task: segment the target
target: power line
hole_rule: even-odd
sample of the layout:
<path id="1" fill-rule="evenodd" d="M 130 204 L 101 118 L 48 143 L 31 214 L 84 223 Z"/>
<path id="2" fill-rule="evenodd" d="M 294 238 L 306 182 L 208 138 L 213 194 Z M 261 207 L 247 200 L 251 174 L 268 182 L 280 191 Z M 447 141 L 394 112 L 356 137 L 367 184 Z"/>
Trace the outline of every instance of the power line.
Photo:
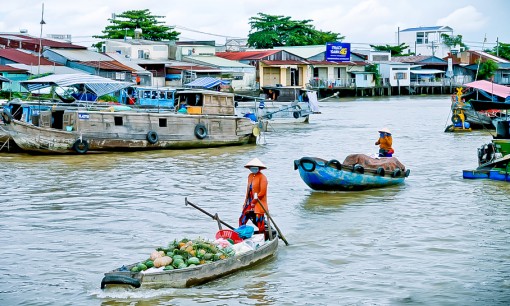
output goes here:
<path id="1" fill-rule="evenodd" d="M 170 27 L 187 31 L 203 34 L 213 36 L 225 38 L 243 39 L 247 37 L 237 37 L 228 35 L 224 35 L 212 33 L 196 30 L 182 26 L 176 25 L 170 25 Z"/>

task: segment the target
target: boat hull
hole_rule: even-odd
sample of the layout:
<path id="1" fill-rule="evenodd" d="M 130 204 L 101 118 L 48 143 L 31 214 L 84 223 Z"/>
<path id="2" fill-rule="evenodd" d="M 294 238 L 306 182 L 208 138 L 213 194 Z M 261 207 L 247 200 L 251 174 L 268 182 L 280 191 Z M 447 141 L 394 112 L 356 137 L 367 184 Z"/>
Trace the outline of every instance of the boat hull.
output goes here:
<path id="1" fill-rule="evenodd" d="M 92 151 L 128 151 L 166 149 L 181 149 L 202 148 L 251 144 L 256 143 L 256 138 L 253 134 L 254 125 L 247 118 L 239 118 L 234 116 L 186 115 L 171 113 L 139 113 L 84 112 L 76 111 L 73 115 L 77 118 L 70 130 L 36 126 L 32 124 L 17 120 L 13 120 L 4 126 L 9 135 L 22 150 L 30 152 L 47 153 L 84 153 Z M 76 142 L 86 141 L 87 145 L 85 152 L 76 149 Z M 115 118 L 122 118 L 127 124 L 115 126 Z M 164 126 L 158 125 L 162 121 L 166 122 Z M 197 134 L 197 126 L 202 128 Z"/>
<path id="2" fill-rule="evenodd" d="M 254 250 L 222 260 L 211 263 L 188 268 L 171 270 L 152 273 L 148 274 L 143 272 L 134 273 L 129 271 L 121 271 L 117 269 L 106 273 L 101 284 L 101 288 L 103 289 L 115 286 L 121 286 L 156 289 L 161 288 L 184 288 L 202 284 L 232 273 L 244 268 L 251 267 L 261 262 L 272 258 L 276 253 L 278 246 L 278 238 L 274 239 Z M 126 267 L 130 268 L 136 264 Z"/>
<path id="3" fill-rule="evenodd" d="M 315 190 L 330 191 L 337 191 L 364 190 L 374 188 L 378 188 L 401 184 L 409 174 L 409 170 L 401 172 L 398 176 L 396 172 L 377 174 L 375 170 L 363 169 L 363 173 L 359 173 L 352 167 L 342 166 L 342 170 L 337 168 L 336 163 L 332 163 L 319 158 L 308 158 L 310 157 L 294 161 L 295 169 L 298 170 L 303 181 L 311 188 Z"/>

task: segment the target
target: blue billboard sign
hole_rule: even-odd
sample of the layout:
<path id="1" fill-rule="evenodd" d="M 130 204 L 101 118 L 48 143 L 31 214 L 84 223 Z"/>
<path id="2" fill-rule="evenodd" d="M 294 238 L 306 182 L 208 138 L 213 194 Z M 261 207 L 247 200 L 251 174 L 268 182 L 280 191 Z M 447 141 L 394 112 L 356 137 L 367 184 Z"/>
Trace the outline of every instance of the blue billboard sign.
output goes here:
<path id="1" fill-rule="evenodd" d="M 350 43 L 346 43 L 334 42 L 332 43 L 326 43 L 326 49 L 325 58 L 327 61 L 344 62 L 350 61 Z"/>

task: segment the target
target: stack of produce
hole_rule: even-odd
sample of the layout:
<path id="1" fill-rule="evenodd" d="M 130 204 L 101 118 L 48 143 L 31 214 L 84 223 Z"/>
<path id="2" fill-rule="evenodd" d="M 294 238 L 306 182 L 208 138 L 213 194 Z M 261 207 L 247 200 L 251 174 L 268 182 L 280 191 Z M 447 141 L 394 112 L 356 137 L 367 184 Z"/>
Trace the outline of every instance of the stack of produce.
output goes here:
<path id="1" fill-rule="evenodd" d="M 179 241 L 175 240 L 168 245 L 168 247 L 159 247 L 152 253 L 148 259 L 137 264 L 131 268 L 131 272 L 140 272 L 152 268 L 162 268 L 165 270 L 180 269 L 210 263 L 215 261 L 222 260 L 235 255 L 230 243 L 225 244 L 223 240 L 221 243 L 207 241 L 202 239 L 191 240 L 187 239 L 183 239 Z"/>

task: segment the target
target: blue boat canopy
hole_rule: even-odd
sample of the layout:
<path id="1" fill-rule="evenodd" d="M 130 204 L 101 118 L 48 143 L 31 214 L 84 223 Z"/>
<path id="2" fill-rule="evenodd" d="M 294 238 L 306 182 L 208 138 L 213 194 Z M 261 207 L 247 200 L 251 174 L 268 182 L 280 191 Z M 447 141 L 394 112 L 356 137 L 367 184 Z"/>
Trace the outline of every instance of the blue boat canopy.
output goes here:
<path id="1" fill-rule="evenodd" d="M 122 82 L 94 75 L 80 74 L 59 74 L 57 75 L 51 75 L 29 80 L 19 82 L 23 86 L 29 91 L 33 91 L 53 86 L 66 87 L 70 87 L 79 85 L 83 85 L 85 88 L 99 96 L 101 96 L 115 92 L 135 84 L 130 82 Z"/>
<path id="2" fill-rule="evenodd" d="M 227 85 L 231 82 L 211 77 L 201 77 L 203 78 L 198 78 L 191 82 L 184 85 L 184 86 L 189 87 L 212 88 L 218 85 Z"/>

